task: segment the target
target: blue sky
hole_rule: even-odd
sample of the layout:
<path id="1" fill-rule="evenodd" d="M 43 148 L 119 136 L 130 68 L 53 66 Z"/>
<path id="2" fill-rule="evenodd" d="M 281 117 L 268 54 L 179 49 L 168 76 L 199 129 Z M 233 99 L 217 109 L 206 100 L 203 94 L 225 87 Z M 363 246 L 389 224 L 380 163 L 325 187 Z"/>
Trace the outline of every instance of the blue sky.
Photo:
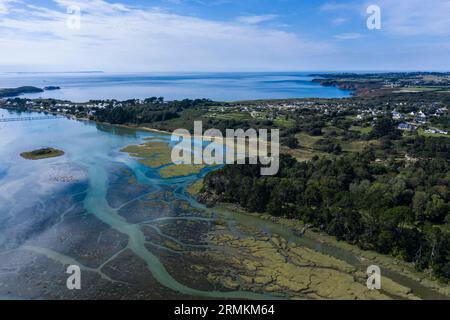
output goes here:
<path id="1" fill-rule="evenodd" d="M 76 0 L 0 0 L 0 71 L 44 71 L 99 70 L 115 72 L 216 71 L 327 71 L 450 70 L 450 0 L 381 0 L 377 1 L 273 0 Z M 370 4 L 381 8 L 381 30 L 368 30 L 366 22 L 369 16 L 365 11 Z M 67 20 L 74 18 L 66 10 L 75 7 L 80 9 L 80 28 L 68 28 Z"/>

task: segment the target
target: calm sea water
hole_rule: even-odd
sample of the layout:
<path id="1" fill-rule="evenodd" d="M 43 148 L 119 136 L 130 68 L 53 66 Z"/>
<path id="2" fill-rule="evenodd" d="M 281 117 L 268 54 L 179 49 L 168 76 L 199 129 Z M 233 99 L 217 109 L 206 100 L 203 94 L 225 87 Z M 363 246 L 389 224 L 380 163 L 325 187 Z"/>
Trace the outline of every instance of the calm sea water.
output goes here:
<path id="1" fill-rule="evenodd" d="M 42 88 L 46 86 L 61 86 L 61 90 L 26 95 L 22 97 L 35 98 L 47 98 L 64 99 L 76 102 L 83 102 L 95 99 L 111 99 L 124 100 L 136 98 L 141 99 L 154 96 L 162 96 L 169 100 L 191 98 L 207 98 L 218 101 L 225 101 L 259 99 L 300 98 L 336 98 L 347 97 L 352 93 L 332 87 L 325 87 L 311 81 L 310 73 L 283 73 L 195 73 L 171 74 L 141 73 L 127 74 L 91 73 L 0 73 L 0 88 L 8 88 L 22 86 L 34 86 Z"/>

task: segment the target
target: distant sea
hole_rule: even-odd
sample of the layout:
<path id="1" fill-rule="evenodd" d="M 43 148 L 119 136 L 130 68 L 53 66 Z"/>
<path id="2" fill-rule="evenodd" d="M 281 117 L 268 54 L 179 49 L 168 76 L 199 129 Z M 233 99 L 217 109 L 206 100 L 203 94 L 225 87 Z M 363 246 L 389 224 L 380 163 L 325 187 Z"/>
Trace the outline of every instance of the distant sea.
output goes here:
<path id="1" fill-rule="evenodd" d="M 59 86 L 62 90 L 48 91 L 43 93 L 22 95 L 21 97 L 34 98 L 51 98 L 81 102 L 99 99 L 111 99 L 124 100 L 136 98 L 141 99 L 154 96 L 163 97 L 167 100 L 182 99 L 208 98 L 217 101 L 228 101 L 262 99 L 303 98 L 340 98 L 350 96 L 351 92 L 342 90 L 332 87 L 325 87 L 311 81 L 313 77 L 308 76 L 316 72 L 303 73 L 299 72 L 265 73 L 135 73 L 127 74 L 94 72 L 90 73 L 0 73 L 0 88 L 10 88 L 22 86 L 34 86 L 42 88 L 48 86 Z"/>

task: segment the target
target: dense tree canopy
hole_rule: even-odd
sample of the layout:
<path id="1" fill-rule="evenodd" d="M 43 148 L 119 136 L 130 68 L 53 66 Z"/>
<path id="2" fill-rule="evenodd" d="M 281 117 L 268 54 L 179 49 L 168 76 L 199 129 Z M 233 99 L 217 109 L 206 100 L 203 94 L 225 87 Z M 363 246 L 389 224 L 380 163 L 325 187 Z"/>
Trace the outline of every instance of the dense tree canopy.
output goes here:
<path id="1" fill-rule="evenodd" d="M 185 109 L 208 105 L 212 103 L 210 100 L 205 99 L 174 101 L 165 103 L 163 98 L 153 98 L 145 99 L 144 104 L 135 104 L 134 100 L 122 102 L 123 106 L 109 107 L 97 110 L 94 116 L 94 120 L 116 124 L 139 124 L 150 123 L 168 120 L 179 117 L 179 112 Z"/>
<path id="2" fill-rule="evenodd" d="M 237 203 L 251 212 L 267 212 L 273 215 L 297 218 L 352 244 L 414 262 L 418 269 L 430 268 L 436 276 L 442 279 L 450 279 L 450 204 L 450 165 L 445 157 L 424 158 L 414 162 L 381 163 L 376 161 L 374 150 L 368 149 L 361 153 L 354 153 L 330 159 L 315 159 L 309 162 L 298 162 L 290 156 L 282 155 L 280 170 L 277 176 L 269 177 L 260 177 L 260 165 L 228 165 L 220 170 L 211 173 L 206 177 L 204 191 L 207 197 L 226 202 Z M 445 147 L 431 139 L 420 139 L 410 147 L 416 154 L 428 154 L 430 148 L 435 151 Z"/>

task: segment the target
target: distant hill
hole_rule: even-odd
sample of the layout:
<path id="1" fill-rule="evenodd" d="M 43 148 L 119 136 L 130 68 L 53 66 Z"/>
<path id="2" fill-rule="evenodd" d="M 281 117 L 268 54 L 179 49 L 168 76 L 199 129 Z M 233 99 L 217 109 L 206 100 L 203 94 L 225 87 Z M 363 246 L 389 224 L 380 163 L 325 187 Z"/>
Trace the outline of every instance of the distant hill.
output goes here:
<path id="1" fill-rule="evenodd" d="M 24 86 L 22 87 L 14 88 L 10 88 L 0 89 L 0 98 L 11 97 L 13 97 L 18 96 L 22 94 L 33 93 L 37 93 L 44 92 L 44 90 L 43 89 L 31 86 Z"/>

